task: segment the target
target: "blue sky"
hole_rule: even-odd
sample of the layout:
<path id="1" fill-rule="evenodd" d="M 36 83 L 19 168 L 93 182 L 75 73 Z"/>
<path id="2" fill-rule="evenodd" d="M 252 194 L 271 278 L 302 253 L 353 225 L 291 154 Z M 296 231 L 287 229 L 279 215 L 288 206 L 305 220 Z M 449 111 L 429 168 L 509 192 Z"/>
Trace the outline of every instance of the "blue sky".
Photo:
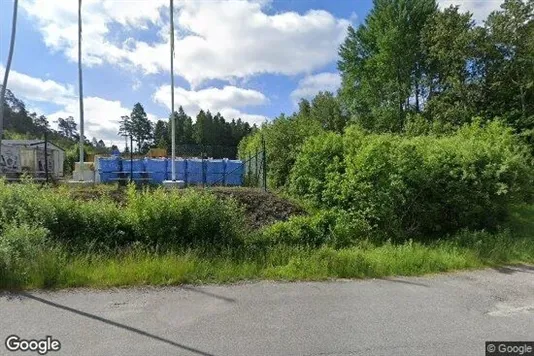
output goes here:
<path id="1" fill-rule="evenodd" d="M 369 0 L 175 0 L 175 105 L 182 105 L 190 116 L 195 116 L 200 108 L 219 111 L 228 119 L 240 117 L 251 123 L 259 123 L 273 118 L 282 112 L 291 113 L 300 97 L 310 98 L 320 90 L 337 90 L 340 80 L 336 69 L 337 49 L 345 35 L 348 24 L 357 25 L 365 18 L 373 2 Z M 122 142 L 116 135 L 119 117 L 128 113 L 136 102 L 141 102 L 152 120 L 168 117 L 170 104 L 169 18 L 168 0 L 83 0 L 84 95 L 87 137 L 103 138 L 108 144 Z M 21 0 L 19 4 L 16 47 L 8 86 L 17 96 L 25 101 L 29 109 L 48 116 L 52 120 L 71 115 L 78 121 L 77 83 L 77 0 Z M 0 5 L 0 75 L 4 72 L 11 26 L 12 0 L 1 0 Z M 459 0 L 440 0 L 441 5 L 459 4 L 466 10 L 472 11 L 478 19 L 484 18 L 501 1 Z"/>

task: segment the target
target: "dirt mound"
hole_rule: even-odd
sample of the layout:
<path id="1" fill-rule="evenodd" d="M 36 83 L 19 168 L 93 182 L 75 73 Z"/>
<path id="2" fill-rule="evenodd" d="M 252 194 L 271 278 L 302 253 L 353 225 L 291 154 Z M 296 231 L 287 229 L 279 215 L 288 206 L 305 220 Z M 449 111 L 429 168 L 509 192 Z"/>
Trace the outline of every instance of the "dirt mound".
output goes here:
<path id="1" fill-rule="evenodd" d="M 258 189 L 248 188 L 228 188 L 218 187 L 210 190 L 219 197 L 232 197 L 245 208 L 246 219 L 249 226 L 254 229 L 279 221 L 285 221 L 290 217 L 294 215 L 300 215 L 304 214 L 304 210 L 295 204 L 285 199 L 279 197 L 272 193 L 263 191 Z"/>

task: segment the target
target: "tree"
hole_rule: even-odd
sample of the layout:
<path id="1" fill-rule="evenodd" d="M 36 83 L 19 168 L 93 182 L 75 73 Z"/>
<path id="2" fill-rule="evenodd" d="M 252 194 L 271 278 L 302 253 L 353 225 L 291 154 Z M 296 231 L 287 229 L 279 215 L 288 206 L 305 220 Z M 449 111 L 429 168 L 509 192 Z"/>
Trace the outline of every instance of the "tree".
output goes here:
<path id="1" fill-rule="evenodd" d="M 453 127 L 459 127 L 477 114 L 477 106 L 480 102 L 481 88 L 481 82 L 479 73 L 480 63 L 478 49 L 482 34 L 477 29 L 470 13 L 460 13 L 459 8 L 452 6 L 436 14 L 428 21 L 423 30 L 422 39 L 422 48 L 426 61 L 426 72 L 425 81 L 428 97 L 425 109 L 425 116 L 430 120 Z"/>
<path id="2" fill-rule="evenodd" d="M 121 120 L 119 122 L 119 126 L 118 135 L 125 137 L 130 136 L 131 136 L 132 132 L 132 122 L 129 116 L 125 115 L 121 116 Z"/>
<path id="3" fill-rule="evenodd" d="M 166 122 L 162 120 L 158 120 L 155 126 L 154 131 L 154 142 L 157 148 L 167 149 L 170 147 L 169 144 L 169 132 L 168 125 Z"/>
<path id="4" fill-rule="evenodd" d="M 207 120 L 206 113 L 202 110 L 201 109 L 198 115 L 197 115 L 195 124 L 194 125 L 194 138 L 196 143 L 202 145 L 206 145 L 207 143 Z"/>
<path id="5" fill-rule="evenodd" d="M 336 97 L 334 97 L 332 93 L 327 91 L 328 92 L 319 92 L 312 101 L 308 116 L 312 119 L 320 123 L 325 130 L 341 133 L 348 122 L 347 116 L 343 113 L 340 105 Z M 300 108 L 308 111 L 305 106 Z"/>
<path id="6" fill-rule="evenodd" d="M 436 0 L 375 0 L 373 8 L 363 24 L 356 30 L 349 26 L 347 37 L 339 50 L 340 58 L 338 65 L 342 79 L 340 94 L 342 102 L 359 124 L 368 129 L 379 131 L 401 131 L 408 111 L 420 109 L 422 79 L 424 72 L 424 60 L 421 50 L 421 32 L 426 22 L 437 10 Z"/>
<path id="7" fill-rule="evenodd" d="M 518 131 L 529 135 L 531 140 L 534 140 L 534 0 L 506 0 L 501 6 L 501 11 L 496 11 L 490 14 L 486 23 L 488 38 L 488 49 L 485 61 L 486 67 L 486 87 L 487 95 L 485 104 L 489 115 L 502 117 Z"/>
<path id="8" fill-rule="evenodd" d="M 70 116 L 65 119 L 59 117 L 57 122 L 59 131 L 66 137 L 72 139 L 80 136 L 78 134 L 77 131 L 77 125 L 72 116 Z"/>
<path id="9" fill-rule="evenodd" d="M 149 120 L 145 111 L 143 107 L 140 103 L 136 103 L 134 107 L 130 116 L 130 134 L 137 143 L 138 152 L 142 152 L 142 147 L 144 147 L 144 143 L 152 138 L 152 124 Z"/>

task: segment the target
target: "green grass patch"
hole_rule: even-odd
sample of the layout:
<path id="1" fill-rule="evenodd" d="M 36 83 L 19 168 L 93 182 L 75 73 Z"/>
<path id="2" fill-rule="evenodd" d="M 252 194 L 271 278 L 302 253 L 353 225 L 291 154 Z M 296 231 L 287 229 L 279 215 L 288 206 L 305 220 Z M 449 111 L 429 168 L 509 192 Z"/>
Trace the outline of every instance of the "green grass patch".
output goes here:
<path id="1" fill-rule="evenodd" d="M 431 245 L 416 243 L 407 243 L 400 245 L 388 243 L 378 246 L 366 242 L 354 247 L 338 249 L 327 247 L 314 248 L 294 247 L 281 245 L 264 252 L 231 251 L 214 253 L 198 250 L 160 252 L 142 248 L 133 249 L 119 253 L 67 254 L 59 248 L 49 249 L 34 256 L 31 265 L 18 265 L 4 273 L 0 283 L 0 288 L 53 288 L 86 287 L 106 288 L 116 286 L 157 285 L 156 286 L 209 283 L 224 283 L 262 279 L 291 281 L 302 280 L 323 280 L 335 278 L 376 278 L 397 275 L 407 276 L 518 263 L 534 263 L 534 239 L 511 239 L 506 233 L 494 235 L 484 233 L 476 234 L 465 233 L 453 241 L 438 242 Z"/>

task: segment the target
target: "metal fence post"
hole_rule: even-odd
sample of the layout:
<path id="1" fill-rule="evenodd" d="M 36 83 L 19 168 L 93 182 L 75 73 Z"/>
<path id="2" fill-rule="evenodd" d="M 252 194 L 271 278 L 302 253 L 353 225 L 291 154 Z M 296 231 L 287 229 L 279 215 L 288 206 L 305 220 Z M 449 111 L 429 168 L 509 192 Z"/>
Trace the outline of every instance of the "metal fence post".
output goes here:
<path id="1" fill-rule="evenodd" d="M 254 184 L 259 185 L 260 182 L 260 178 L 258 170 L 259 166 L 258 165 L 258 158 L 259 152 L 258 154 L 258 149 L 256 146 L 256 156 L 254 156 L 255 163 L 254 166 L 254 180 L 255 180 Z"/>
<path id="2" fill-rule="evenodd" d="M 248 169 L 247 173 L 248 177 L 248 184 L 251 185 L 252 185 L 251 178 L 251 174 L 252 172 L 251 167 L 252 161 L 252 157 L 249 153 L 248 164 Z"/>
<path id="3" fill-rule="evenodd" d="M 267 167 L 266 150 L 266 146 L 264 137 L 262 134 L 262 156 L 263 178 L 263 188 L 266 193 L 267 190 Z"/>

